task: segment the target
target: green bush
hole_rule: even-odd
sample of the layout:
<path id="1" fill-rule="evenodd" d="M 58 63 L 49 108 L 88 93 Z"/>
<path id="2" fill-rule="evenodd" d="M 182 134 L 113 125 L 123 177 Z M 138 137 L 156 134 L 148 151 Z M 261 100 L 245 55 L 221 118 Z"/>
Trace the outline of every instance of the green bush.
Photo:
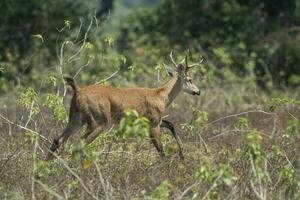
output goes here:
<path id="1" fill-rule="evenodd" d="M 213 64 L 218 69 L 227 67 L 240 76 L 257 75 L 256 81 L 267 88 L 270 81 L 278 85 L 299 86 L 299 81 L 300 69 L 298 65 L 300 58 L 298 53 L 300 44 L 297 36 L 300 31 L 296 28 L 299 24 L 299 3 L 295 0 L 290 0 L 276 4 L 272 4 L 269 0 L 259 1 L 244 1 L 228 0 L 220 2 L 216 1 L 192 0 L 188 1 L 172 0 L 165 0 L 153 9 L 143 9 L 132 14 L 122 28 L 123 34 L 121 35 L 120 46 L 122 50 L 128 51 L 128 54 L 135 54 L 130 57 L 135 59 L 136 48 L 158 48 L 164 54 L 174 48 L 183 50 L 189 48 L 195 52 L 206 53 L 208 58 Z M 217 74 L 222 77 L 222 72 Z"/>

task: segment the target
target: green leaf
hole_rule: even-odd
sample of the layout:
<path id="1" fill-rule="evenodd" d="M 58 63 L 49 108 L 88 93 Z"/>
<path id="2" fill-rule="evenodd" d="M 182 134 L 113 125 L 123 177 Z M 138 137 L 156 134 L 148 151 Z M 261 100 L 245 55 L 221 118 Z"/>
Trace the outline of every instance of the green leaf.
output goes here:
<path id="1" fill-rule="evenodd" d="M 71 29 L 71 21 L 69 20 L 64 20 L 64 25 L 69 29 Z"/>

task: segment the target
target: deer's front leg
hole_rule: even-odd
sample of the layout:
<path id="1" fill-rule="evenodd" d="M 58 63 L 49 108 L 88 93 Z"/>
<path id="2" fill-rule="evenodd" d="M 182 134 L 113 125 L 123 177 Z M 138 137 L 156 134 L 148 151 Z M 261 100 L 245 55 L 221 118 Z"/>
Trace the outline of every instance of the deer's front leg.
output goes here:
<path id="1" fill-rule="evenodd" d="M 165 152 L 164 154 L 163 146 L 160 140 L 160 127 L 159 125 L 155 127 L 151 127 L 150 130 L 150 134 L 149 134 L 151 141 L 154 145 L 156 148 L 158 152 L 162 158 L 165 157 Z"/>
<path id="2" fill-rule="evenodd" d="M 172 134 L 172 135 L 175 139 L 177 143 L 179 150 L 179 155 L 180 159 L 184 160 L 183 150 L 182 146 L 183 146 L 181 141 L 175 130 L 175 127 L 173 123 L 167 120 L 165 120 L 163 119 L 160 125 L 161 128 L 167 128 Z"/>

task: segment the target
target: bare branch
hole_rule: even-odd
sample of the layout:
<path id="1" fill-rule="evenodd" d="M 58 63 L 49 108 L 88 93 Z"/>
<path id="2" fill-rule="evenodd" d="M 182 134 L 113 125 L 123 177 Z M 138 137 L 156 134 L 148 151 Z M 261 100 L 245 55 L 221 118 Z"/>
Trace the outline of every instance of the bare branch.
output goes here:
<path id="1" fill-rule="evenodd" d="M 59 200 L 61 200 L 66 199 L 54 191 L 49 187 L 41 182 L 42 181 L 36 180 L 35 181 L 35 182 L 42 186 L 43 189 L 50 194 L 55 197 Z"/>
<path id="2" fill-rule="evenodd" d="M 104 79 L 102 79 L 102 80 L 95 83 L 95 85 L 99 84 L 103 82 L 105 82 L 112 78 L 118 73 L 119 73 L 120 69 L 117 70 L 108 77 Z"/>
<path id="3" fill-rule="evenodd" d="M 250 181 L 251 187 L 252 189 L 257 198 L 261 200 L 265 200 L 265 197 L 260 194 L 255 188 L 253 181 L 252 180 Z"/>
<path id="4" fill-rule="evenodd" d="M 206 126 L 206 127 L 211 125 L 215 123 L 223 120 L 229 118 L 236 117 L 250 113 L 260 113 L 268 115 L 273 115 L 273 116 L 277 114 L 273 113 L 272 113 L 261 110 L 249 110 L 251 111 L 247 111 L 235 114 L 225 116 L 220 118 L 208 123 Z"/>
<path id="5" fill-rule="evenodd" d="M 79 176 L 79 175 L 72 170 L 65 161 L 54 153 L 51 155 L 54 155 L 56 158 L 57 159 L 61 162 L 59 163 L 62 163 L 65 168 L 77 179 L 82 187 L 86 193 L 92 197 L 93 199 L 98 200 L 98 198 L 97 197 L 93 195 L 92 191 L 90 191 L 84 183 L 82 179 Z"/>
<path id="6" fill-rule="evenodd" d="M 78 40 L 82 27 L 83 24 L 82 19 L 79 19 L 80 23 L 80 25 L 75 38 L 74 43 Z"/>
<path id="7" fill-rule="evenodd" d="M 75 54 L 70 57 L 69 56 L 68 62 L 71 62 L 73 58 L 74 59 L 78 54 L 79 56 L 79 53 L 84 49 L 86 42 L 86 38 L 87 40 L 88 34 L 89 32 L 92 27 L 92 26 L 94 19 L 93 17 L 90 21 L 90 23 L 88 27 L 86 32 L 85 33 L 84 37 L 83 42 L 80 48 Z"/>
<path id="8" fill-rule="evenodd" d="M 104 191 L 105 198 L 106 200 L 110 200 L 114 199 L 113 196 L 113 188 L 109 182 L 108 181 L 108 180 L 105 181 L 103 177 L 99 167 L 97 163 L 94 160 L 93 162 L 96 167 L 97 173 L 98 173 L 100 182 L 102 187 Z"/>
<path id="9" fill-rule="evenodd" d="M 33 130 L 23 126 L 11 121 L 12 120 L 10 120 L 6 118 L 1 114 L 0 113 L 0 118 L 1 118 L 10 124 L 14 125 L 22 129 L 30 132 L 34 132 L 38 134 L 39 136 L 40 137 L 45 140 L 49 142 L 49 140 L 47 138 Z"/>
<path id="10" fill-rule="evenodd" d="M 86 64 L 85 64 L 81 66 L 73 77 L 73 78 L 77 77 L 77 76 L 82 70 L 82 69 L 90 64 L 91 60 L 89 59 Z"/>
<path id="11" fill-rule="evenodd" d="M 190 186 L 185 190 L 184 191 L 177 199 L 179 200 L 183 199 L 184 196 L 192 189 L 200 184 L 199 182 L 197 183 L 196 183 Z"/>

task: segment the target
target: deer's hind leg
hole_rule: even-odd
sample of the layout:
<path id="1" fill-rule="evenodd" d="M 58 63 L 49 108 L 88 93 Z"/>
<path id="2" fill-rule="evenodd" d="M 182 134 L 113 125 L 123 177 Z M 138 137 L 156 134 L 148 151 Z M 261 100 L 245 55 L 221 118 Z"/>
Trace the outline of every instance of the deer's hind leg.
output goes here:
<path id="1" fill-rule="evenodd" d="M 75 134 L 80 131 L 81 126 L 85 123 L 85 119 L 86 119 L 83 115 L 79 110 L 76 103 L 76 96 L 73 96 L 70 107 L 68 123 L 65 129 L 62 134 L 61 134 L 53 140 L 53 142 L 51 146 L 50 145 L 50 150 L 47 158 L 50 159 L 54 158 L 53 157 L 53 154 L 61 145 L 62 144 L 67 141 L 67 140 L 71 135 Z"/>
<path id="2" fill-rule="evenodd" d="M 81 136 L 81 139 L 87 144 L 91 143 L 103 130 L 104 124 L 99 124 L 91 123 L 91 121 L 89 120 L 87 128 L 87 130 L 83 136 Z"/>
<path id="3" fill-rule="evenodd" d="M 90 144 L 90 143 L 98 137 L 111 123 L 111 118 L 109 114 L 109 106 L 105 107 L 102 107 L 100 108 L 89 117 L 87 123 L 88 124 L 87 131 L 87 132 L 80 138 L 84 140 L 86 145 Z"/>
<path id="4" fill-rule="evenodd" d="M 99 126 L 97 127 L 87 135 L 83 135 L 86 137 L 83 138 L 86 145 L 90 144 L 93 141 L 104 131 L 105 127 L 103 126 Z"/>
<path id="5" fill-rule="evenodd" d="M 48 159 L 52 159 L 53 158 L 53 154 L 61 145 L 61 144 L 65 143 L 70 136 L 78 132 L 79 132 L 80 129 L 84 122 L 82 121 L 82 117 L 80 113 L 77 114 L 77 115 L 70 113 L 69 121 L 66 128 L 65 129 L 62 134 L 61 134 L 53 140 L 53 142 L 51 146 L 50 147 L 50 151 L 48 155 Z"/>

